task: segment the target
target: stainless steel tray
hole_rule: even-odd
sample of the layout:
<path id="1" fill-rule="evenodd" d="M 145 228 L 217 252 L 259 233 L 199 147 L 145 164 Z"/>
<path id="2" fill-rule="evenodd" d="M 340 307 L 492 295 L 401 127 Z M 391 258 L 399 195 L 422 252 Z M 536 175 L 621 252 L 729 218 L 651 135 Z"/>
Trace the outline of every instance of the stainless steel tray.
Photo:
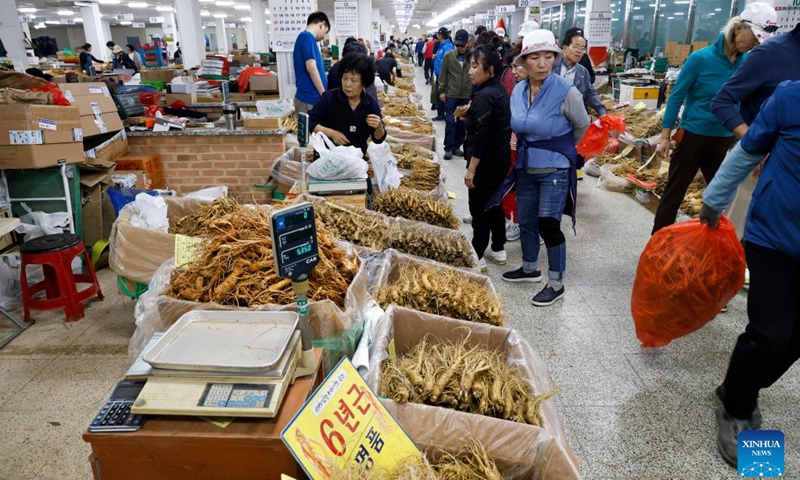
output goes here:
<path id="1" fill-rule="evenodd" d="M 185 314 L 167 330 L 163 337 L 144 354 L 143 359 L 155 368 L 169 370 L 185 370 L 214 373 L 223 372 L 262 374 L 273 370 L 282 357 L 297 326 L 299 318 L 296 312 L 233 311 L 193 311 Z"/>

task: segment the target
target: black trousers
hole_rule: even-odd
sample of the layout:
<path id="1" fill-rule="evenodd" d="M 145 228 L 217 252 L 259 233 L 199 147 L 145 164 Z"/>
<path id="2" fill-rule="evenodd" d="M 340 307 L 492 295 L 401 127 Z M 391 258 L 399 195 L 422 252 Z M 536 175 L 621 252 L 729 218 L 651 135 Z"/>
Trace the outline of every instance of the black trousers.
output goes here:
<path id="1" fill-rule="evenodd" d="M 493 207 L 486 212 L 485 207 L 491 196 L 500 185 L 481 185 L 477 184 L 475 189 L 468 189 L 468 201 L 470 213 L 472 220 L 473 235 L 472 244 L 479 258 L 483 258 L 485 251 L 490 243 L 490 236 L 493 251 L 503 251 L 506 240 L 505 233 L 505 216 L 500 206 Z"/>
<path id="2" fill-rule="evenodd" d="M 417 58 L 418 66 L 423 67 L 424 55 L 420 53 L 418 55 L 417 53 Z"/>
<path id="3" fill-rule="evenodd" d="M 725 406 L 729 414 L 737 418 L 749 418 L 757 404 L 759 391 L 772 385 L 800 358 L 800 273 L 800 264 L 792 258 L 778 251 L 746 241 L 745 249 L 747 262 L 750 272 L 750 283 L 747 306 L 749 321 L 744 333 L 740 335 L 733 351 L 724 383 L 726 391 Z"/>
<path id="4" fill-rule="evenodd" d="M 431 81 L 433 77 L 433 59 L 431 58 L 429 59 L 424 59 L 424 73 L 426 81 Z"/>
<path id="5" fill-rule="evenodd" d="M 695 134 L 685 131 L 681 143 L 673 153 L 671 158 L 667 184 L 656 211 L 654 225 L 652 233 L 655 234 L 659 230 L 674 223 L 680 206 L 683 201 L 689 186 L 699 171 L 701 171 L 707 183 L 711 182 L 730 148 L 735 144 L 735 137 L 712 137 Z"/>

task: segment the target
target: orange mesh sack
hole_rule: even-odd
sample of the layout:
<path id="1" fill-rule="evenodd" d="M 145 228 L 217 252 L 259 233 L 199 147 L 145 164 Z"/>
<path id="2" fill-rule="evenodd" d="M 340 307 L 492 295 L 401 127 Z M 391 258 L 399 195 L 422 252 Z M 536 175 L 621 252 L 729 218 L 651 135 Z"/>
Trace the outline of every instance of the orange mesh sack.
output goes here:
<path id="1" fill-rule="evenodd" d="M 736 235 L 734 225 L 723 215 L 717 229 L 701 224 L 698 219 L 673 225 L 658 231 L 649 241 L 639 260 L 632 294 L 631 307 L 637 335 L 643 347 L 664 347 L 673 340 L 697 330 L 713 319 L 721 310 L 744 286 L 745 262 L 744 250 Z"/>

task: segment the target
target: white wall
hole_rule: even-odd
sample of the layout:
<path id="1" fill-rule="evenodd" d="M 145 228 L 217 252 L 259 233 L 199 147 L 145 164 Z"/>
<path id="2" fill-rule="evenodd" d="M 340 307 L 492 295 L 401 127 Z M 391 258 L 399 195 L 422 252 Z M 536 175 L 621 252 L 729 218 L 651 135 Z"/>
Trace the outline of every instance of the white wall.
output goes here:
<path id="1" fill-rule="evenodd" d="M 31 33 L 33 37 L 44 36 L 48 36 L 57 39 L 59 49 L 69 48 L 77 52 L 77 48 L 81 46 L 86 42 L 84 31 L 82 26 L 47 26 L 47 28 L 41 29 L 31 29 Z M 137 36 L 142 44 L 149 43 L 150 39 L 150 35 L 163 35 L 163 30 L 160 28 L 145 28 L 113 27 L 110 28 L 113 42 L 123 47 L 127 42 L 127 36 Z M 244 31 L 236 29 L 241 39 L 247 38 Z M 105 46 L 97 46 L 93 45 L 93 50 L 97 50 L 99 47 L 106 48 Z"/>

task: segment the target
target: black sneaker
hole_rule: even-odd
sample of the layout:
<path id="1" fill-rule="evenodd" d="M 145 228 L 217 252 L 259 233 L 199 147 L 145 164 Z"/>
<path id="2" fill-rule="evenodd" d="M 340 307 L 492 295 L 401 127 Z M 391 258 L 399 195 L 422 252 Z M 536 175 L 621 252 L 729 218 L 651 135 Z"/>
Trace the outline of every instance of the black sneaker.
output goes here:
<path id="1" fill-rule="evenodd" d="M 460 157 L 464 157 L 464 153 L 462 149 L 459 148 L 459 149 L 454 150 L 453 155 L 456 156 Z"/>
<path id="2" fill-rule="evenodd" d="M 448 151 L 445 151 L 444 158 L 445 160 L 449 160 L 453 158 L 453 153 Z"/>
<path id="3" fill-rule="evenodd" d="M 532 272 L 525 272 L 522 267 L 518 269 L 513 271 L 507 272 L 502 275 L 502 280 L 509 282 L 529 282 L 536 283 L 542 281 L 542 274 L 540 270 L 536 270 Z"/>
<path id="4" fill-rule="evenodd" d="M 435 111 L 437 110 L 437 106 L 436 105 L 432 105 L 431 110 L 431 111 Z"/>
<path id="5" fill-rule="evenodd" d="M 718 408 L 716 413 L 718 426 L 717 445 L 719 451 L 724 460 L 732 466 L 737 467 L 738 453 L 738 434 L 745 430 L 753 430 L 754 426 L 751 420 L 744 420 L 735 418 L 729 415 L 724 406 Z"/>
<path id="6" fill-rule="evenodd" d="M 444 121 L 446 120 L 445 116 L 440 115 L 436 115 L 438 116 L 432 118 L 432 121 Z"/>
<path id="7" fill-rule="evenodd" d="M 565 293 L 565 290 L 563 286 L 557 291 L 555 290 L 548 284 L 536 295 L 533 297 L 532 304 L 535 306 L 547 306 L 551 305 L 555 302 L 563 298 Z"/>
<path id="8" fill-rule="evenodd" d="M 751 415 L 751 419 L 750 419 L 753 429 L 761 429 L 763 418 L 760 408 L 757 405 L 756 407 Z M 724 404 L 725 390 L 724 384 L 720 384 L 715 390 L 717 398 Z"/>

